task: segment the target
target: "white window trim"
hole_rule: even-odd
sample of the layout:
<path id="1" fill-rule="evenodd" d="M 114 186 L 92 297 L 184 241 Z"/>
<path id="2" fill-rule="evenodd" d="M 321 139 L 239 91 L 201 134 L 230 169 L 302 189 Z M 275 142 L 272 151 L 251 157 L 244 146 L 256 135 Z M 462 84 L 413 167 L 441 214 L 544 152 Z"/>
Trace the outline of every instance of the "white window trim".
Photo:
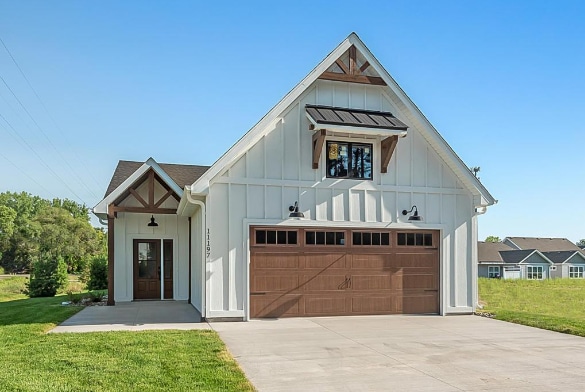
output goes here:
<path id="1" fill-rule="evenodd" d="M 569 278 L 576 279 L 583 279 L 585 275 L 585 266 L 570 266 L 569 269 Z"/>
<path id="2" fill-rule="evenodd" d="M 496 278 L 495 274 L 497 277 L 501 277 L 500 268 L 500 266 L 488 266 L 488 278 Z"/>
<path id="3" fill-rule="evenodd" d="M 527 266 L 526 269 L 526 278 L 529 280 L 543 280 L 544 278 L 544 268 L 541 266 Z M 535 273 L 537 277 L 534 277 Z M 540 277 L 537 276 L 540 275 Z"/>

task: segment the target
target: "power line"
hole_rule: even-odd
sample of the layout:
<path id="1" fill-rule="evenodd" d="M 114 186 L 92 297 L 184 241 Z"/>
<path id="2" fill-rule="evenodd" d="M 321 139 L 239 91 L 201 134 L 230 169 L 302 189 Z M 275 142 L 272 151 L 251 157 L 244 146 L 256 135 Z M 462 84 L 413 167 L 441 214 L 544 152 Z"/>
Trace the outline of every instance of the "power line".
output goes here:
<path id="1" fill-rule="evenodd" d="M 74 152 L 75 155 L 79 162 L 83 164 L 82 160 L 74 148 L 72 148 L 62 130 L 58 125 L 50 113 L 45 104 L 25 74 L 1 37 L 0 36 L 0 41 L 8 54 L 26 82 L 31 89 L 38 100 L 41 104 L 53 124 L 61 134 L 63 138 L 68 145 L 69 149 Z M 91 171 L 89 171 L 90 177 L 94 180 L 95 184 L 99 187 L 101 186 L 99 182 L 95 177 Z"/>
<path id="2" fill-rule="evenodd" d="M 53 198 L 59 198 L 54 195 L 54 194 L 33 178 L 29 175 L 21 168 L 12 161 L 5 155 L 0 151 L 0 156 L 1 156 L 9 163 L 20 172 L 29 179 L 37 186 L 43 190 L 49 195 Z"/>
<path id="3" fill-rule="evenodd" d="M 44 166 L 48 170 L 58 179 L 62 182 L 65 187 L 74 195 L 78 198 L 77 199 L 86 205 L 89 205 L 55 172 L 32 147 L 16 130 L 8 120 L 0 112 L 0 116 L 9 127 L 9 128 L 13 130 L 14 134 L 18 136 L 22 141 L 35 155 Z M 7 129 L 6 126 L 2 128 Z"/>
<path id="4" fill-rule="evenodd" d="M 71 171 L 79 180 L 81 184 L 85 186 L 85 187 L 95 198 L 99 198 L 83 181 L 79 175 L 74 171 L 72 167 L 69 163 L 56 147 L 31 114 L 7 83 L 4 78 L 0 74 L 0 79 L 8 89 L 29 117 L 41 132 L 48 142 L 61 158 L 67 165 Z"/>

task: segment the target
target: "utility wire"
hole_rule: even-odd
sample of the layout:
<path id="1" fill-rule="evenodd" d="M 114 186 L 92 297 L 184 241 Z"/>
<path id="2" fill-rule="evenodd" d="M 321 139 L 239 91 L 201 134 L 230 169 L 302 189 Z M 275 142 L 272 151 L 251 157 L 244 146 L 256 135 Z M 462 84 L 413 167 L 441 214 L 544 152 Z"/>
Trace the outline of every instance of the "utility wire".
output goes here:
<path id="1" fill-rule="evenodd" d="M 94 197 L 99 198 L 83 181 L 77 174 L 73 169 L 69 163 L 56 147 L 31 114 L 11 88 L 7 83 L 4 78 L 0 74 L 0 79 L 11 93 L 36 126 L 43 135 L 48 142 L 57 153 L 60 157 L 67 165 L 73 174 L 79 179 L 81 184 L 83 184 L 86 188 Z M 57 175 L 53 170 L 52 172 Z"/>
<path id="2" fill-rule="evenodd" d="M 89 205 L 56 173 L 30 145 L 16 130 L 8 120 L 0 112 L 0 117 L 18 137 L 35 155 L 45 167 L 48 170 L 58 179 L 62 182 L 65 187 L 74 195 L 78 198 L 77 199 L 86 205 Z M 8 128 L 3 127 L 6 129 Z"/>
<path id="3" fill-rule="evenodd" d="M 28 79 L 16 60 L 0 36 L 0 41 L 8 54 L 26 82 L 31 89 L 38 100 L 41 104 L 53 124 L 61 134 L 68 145 L 70 151 L 73 151 L 76 157 L 80 163 L 84 166 L 81 157 L 77 153 L 75 149 L 71 147 L 62 129 L 58 125 L 48 110 L 44 102 L 40 97 L 36 90 Z M 99 187 L 101 186 L 99 182 L 93 174 L 92 171 L 88 171 L 90 177 L 94 180 L 95 184 Z"/>
<path id="4" fill-rule="evenodd" d="M 1 156 L 9 163 L 35 184 L 38 188 L 40 188 L 46 192 L 51 198 L 58 198 L 50 191 L 24 171 L 22 168 L 17 165 L 12 161 L 5 155 L 3 154 L 1 150 L 0 151 L 0 156 Z"/>

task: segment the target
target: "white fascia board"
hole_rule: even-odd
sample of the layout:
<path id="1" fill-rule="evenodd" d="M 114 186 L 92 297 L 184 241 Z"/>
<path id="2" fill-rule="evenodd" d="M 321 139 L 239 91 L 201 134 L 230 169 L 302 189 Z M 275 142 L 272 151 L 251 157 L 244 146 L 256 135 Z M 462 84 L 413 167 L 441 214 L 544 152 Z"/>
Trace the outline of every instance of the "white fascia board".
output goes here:
<path id="1" fill-rule="evenodd" d="M 343 125 L 323 124 L 317 123 L 307 112 L 306 115 L 310 122 L 315 126 L 315 130 L 309 130 L 313 132 L 318 129 L 324 129 L 335 132 L 347 133 L 352 135 L 377 136 L 384 137 L 395 136 L 404 137 L 408 134 L 406 130 L 396 130 L 379 128 L 365 127 L 351 126 Z"/>
<path id="2" fill-rule="evenodd" d="M 108 206 L 112 203 L 133 184 L 138 180 L 151 168 L 155 171 L 164 182 L 178 195 L 182 195 L 181 189 L 171 178 L 158 164 L 155 160 L 151 157 L 130 176 L 116 188 L 106 197 L 102 200 L 92 209 L 93 213 L 99 216 L 105 214 L 107 215 L 108 210 Z"/>
<path id="3" fill-rule="evenodd" d="M 538 250 L 535 250 L 532 252 L 517 264 L 526 264 L 525 261 L 534 254 L 536 253 L 537 254 L 547 262 L 552 265 L 554 265 L 554 263 Z"/>
<path id="4" fill-rule="evenodd" d="M 429 141 L 450 165 L 456 174 L 469 189 L 474 193 L 474 191 L 482 195 L 486 202 L 485 206 L 494 205 L 497 201 L 473 174 L 461 159 L 454 151 L 446 141 L 428 120 L 421 111 L 407 95 L 382 65 L 378 61 L 356 34 L 352 33 L 348 39 L 350 40 L 368 61 L 374 69 L 388 85 L 388 87 L 392 90 L 408 109 L 412 115 L 416 117 L 423 126 L 424 135 Z M 441 154 L 442 150 L 445 154 Z"/>

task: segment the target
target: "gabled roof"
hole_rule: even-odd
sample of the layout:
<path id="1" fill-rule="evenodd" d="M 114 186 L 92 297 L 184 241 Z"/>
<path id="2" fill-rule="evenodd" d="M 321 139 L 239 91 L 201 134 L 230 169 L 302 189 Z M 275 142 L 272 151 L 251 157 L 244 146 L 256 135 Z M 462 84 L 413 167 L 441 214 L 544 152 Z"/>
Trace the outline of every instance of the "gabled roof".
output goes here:
<path id="1" fill-rule="evenodd" d="M 181 189 L 186 185 L 190 185 L 204 173 L 210 166 L 187 165 L 160 163 L 159 166 Z M 144 164 L 144 162 L 130 161 L 120 160 L 115 170 L 104 196 L 106 197 L 116 189 L 121 184 Z"/>
<path id="2" fill-rule="evenodd" d="M 550 238 L 528 237 L 506 237 L 503 241 L 509 241 L 520 249 L 537 249 L 542 252 L 559 251 L 578 251 L 581 249 L 566 238 Z"/>
<path id="3" fill-rule="evenodd" d="M 500 253 L 502 251 L 509 251 L 514 249 L 501 242 L 487 242 L 479 241 L 478 244 L 478 259 L 479 263 L 504 263 Z"/>
<path id="4" fill-rule="evenodd" d="M 192 194 L 204 194 L 208 192 L 209 182 L 238 159 L 249 149 L 263 137 L 271 131 L 280 118 L 285 109 L 298 99 L 320 76 L 334 65 L 336 61 L 354 46 L 359 53 L 369 64 L 369 70 L 376 73 L 387 86 L 383 87 L 389 95 L 394 96 L 400 101 L 402 108 L 409 120 L 409 125 L 417 124 L 416 128 L 457 176 L 461 182 L 473 195 L 477 196 L 475 203 L 476 207 L 493 205 L 497 202 L 437 131 L 379 62 L 355 33 L 352 33 L 339 45 L 298 84 L 253 127 L 213 164 L 209 170 L 193 183 L 190 189 Z"/>
<path id="5" fill-rule="evenodd" d="M 542 252 L 545 256 L 555 263 L 559 263 L 561 264 L 566 262 L 574 256 L 576 255 L 584 260 L 585 260 L 585 255 L 580 251 L 557 251 L 555 252 Z"/>
<path id="6" fill-rule="evenodd" d="M 554 263 L 543 253 L 535 249 L 527 249 L 521 250 L 515 249 L 502 242 L 484 242 L 480 241 L 478 244 L 478 263 L 482 264 L 518 264 L 522 263 L 535 253 L 541 257 L 544 262 L 552 264 Z"/>
<path id="7" fill-rule="evenodd" d="M 153 158 L 149 158 L 146 162 L 142 163 L 133 161 L 120 161 L 109 184 L 105 197 L 92 209 L 93 213 L 101 218 L 107 217 L 108 206 L 112 203 L 145 174 L 148 170 L 152 169 L 159 177 L 163 181 L 180 197 L 182 194 L 183 187 L 203 174 L 208 167 L 204 166 L 169 164 L 158 164 Z"/>

